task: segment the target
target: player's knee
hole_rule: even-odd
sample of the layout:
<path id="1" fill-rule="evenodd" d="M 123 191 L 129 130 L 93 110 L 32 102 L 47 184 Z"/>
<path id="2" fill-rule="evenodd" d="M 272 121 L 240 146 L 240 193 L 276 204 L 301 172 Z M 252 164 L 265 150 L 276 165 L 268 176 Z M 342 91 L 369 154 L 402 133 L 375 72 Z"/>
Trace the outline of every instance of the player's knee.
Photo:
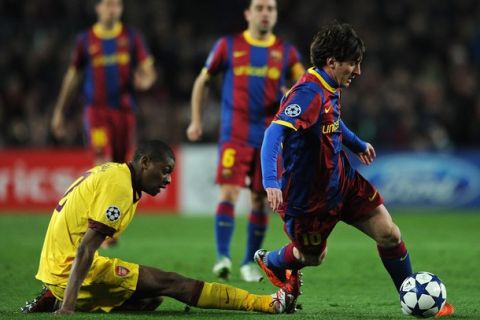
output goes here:
<path id="1" fill-rule="evenodd" d="M 234 186 L 226 185 L 222 185 L 220 193 L 221 201 L 224 201 L 232 203 L 236 203 L 237 200 L 239 196 L 240 190 L 238 187 Z"/>
<path id="2" fill-rule="evenodd" d="M 399 229 L 397 225 L 393 223 L 391 225 L 383 230 L 382 231 L 379 238 L 377 242 L 380 246 L 389 247 L 396 245 L 401 242 L 401 234 Z"/>
<path id="3" fill-rule="evenodd" d="M 251 194 L 252 209 L 257 211 L 261 211 L 264 210 L 265 204 L 265 196 L 263 193 L 253 192 Z"/>

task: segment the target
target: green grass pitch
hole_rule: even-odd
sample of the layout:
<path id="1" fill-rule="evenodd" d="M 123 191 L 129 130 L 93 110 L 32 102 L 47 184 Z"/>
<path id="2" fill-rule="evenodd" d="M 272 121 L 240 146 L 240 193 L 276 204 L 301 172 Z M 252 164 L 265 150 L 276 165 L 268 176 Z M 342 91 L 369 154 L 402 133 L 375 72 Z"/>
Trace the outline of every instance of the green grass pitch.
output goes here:
<path id="1" fill-rule="evenodd" d="M 195 309 L 185 312 L 183 304 L 168 298 L 155 313 L 105 314 L 75 314 L 72 319 L 151 319 L 155 317 L 166 319 L 181 317 L 188 319 L 261 319 L 282 317 L 292 319 L 409 319 L 401 313 L 397 294 L 377 254 L 375 244 L 369 239 L 351 226 L 340 223 L 329 238 L 329 251 L 323 266 L 304 269 L 303 295 L 299 299 L 304 309 L 295 314 L 276 316 L 251 313 Z M 449 301 L 455 305 L 456 313 L 452 319 L 480 319 L 480 214 L 465 213 L 452 211 L 439 214 L 410 212 L 394 212 L 393 217 L 402 230 L 415 271 L 429 271 L 437 274 L 446 284 Z M 211 268 L 215 258 L 212 217 L 160 216 L 138 215 L 122 237 L 119 246 L 101 254 L 121 258 L 125 260 L 176 271 L 188 276 L 210 281 L 215 280 L 211 273 Z M 49 219 L 48 215 L 0 215 L 0 319 L 50 319 L 50 314 L 25 315 L 19 314 L 19 308 L 38 293 L 41 284 L 34 279 L 44 235 Z M 255 293 L 266 294 L 272 293 L 277 290 L 267 282 L 252 284 L 242 282 L 239 277 L 238 268 L 243 254 L 246 218 L 242 217 L 237 219 L 232 249 L 234 264 L 234 271 L 230 283 Z M 273 250 L 286 243 L 287 239 L 282 231 L 279 216 L 271 215 L 271 222 L 264 247 Z"/>

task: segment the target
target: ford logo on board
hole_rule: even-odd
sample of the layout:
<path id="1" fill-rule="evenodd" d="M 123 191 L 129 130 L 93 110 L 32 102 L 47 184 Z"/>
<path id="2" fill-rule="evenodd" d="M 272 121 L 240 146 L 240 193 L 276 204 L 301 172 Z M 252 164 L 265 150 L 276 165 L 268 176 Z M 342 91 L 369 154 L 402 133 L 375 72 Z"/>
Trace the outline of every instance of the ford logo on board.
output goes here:
<path id="1" fill-rule="evenodd" d="M 463 206 L 480 199 L 480 168 L 464 160 L 450 155 L 434 154 L 428 154 L 398 153 L 377 158 L 373 165 L 369 167 L 362 167 L 359 171 L 376 186 L 389 204 L 398 205 L 405 205 L 426 206 L 430 205 L 455 206 Z"/>

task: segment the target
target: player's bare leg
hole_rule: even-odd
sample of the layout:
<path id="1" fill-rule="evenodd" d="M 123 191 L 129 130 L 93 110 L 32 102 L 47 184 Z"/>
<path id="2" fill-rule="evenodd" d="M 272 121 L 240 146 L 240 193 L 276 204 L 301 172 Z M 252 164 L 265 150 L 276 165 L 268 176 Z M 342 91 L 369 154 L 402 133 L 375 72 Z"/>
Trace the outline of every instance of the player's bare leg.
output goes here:
<path id="1" fill-rule="evenodd" d="M 368 218 L 357 222 L 353 225 L 366 234 L 377 243 L 377 248 L 384 266 L 390 275 L 398 291 L 404 279 L 413 273 L 408 252 L 404 243 L 401 238 L 401 234 L 399 228 L 393 221 L 388 211 L 383 204 L 369 213 Z"/>
<path id="2" fill-rule="evenodd" d="M 220 186 L 220 202 L 217 208 L 215 218 L 215 234 L 216 238 L 217 260 L 212 269 L 213 273 L 221 280 L 228 280 L 232 269 L 232 264 L 230 254 L 230 245 L 234 227 L 234 208 L 239 196 L 241 188 L 235 185 L 224 184 Z"/>
<path id="3" fill-rule="evenodd" d="M 203 308 L 209 308 L 250 311 L 256 311 L 268 313 L 280 313 L 289 311 L 294 309 L 297 296 L 300 294 L 300 287 L 289 285 L 291 286 L 283 288 L 273 295 L 254 295 L 244 290 L 223 284 L 215 283 L 209 283 L 185 277 L 179 274 L 172 272 L 166 272 L 156 268 L 140 266 L 139 277 L 135 294 L 135 299 L 142 299 L 153 297 L 167 296 L 192 306 Z"/>
<path id="4" fill-rule="evenodd" d="M 131 298 L 126 301 L 120 306 L 113 309 L 113 311 L 154 311 L 160 306 L 163 301 L 163 297 L 159 296 L 160 297 L 144 298 L 139 298 L 134 294 Z"/>
<path id="5" fill-rule="evenodd" d="M 368 219 L 355 224 L 355 227 L 362 231 L 377 242 L 378 249 L 384 265 L 394 282 L 398 290 L 404 279 L 413 273 L 408 253 L 404 244 L 401 238 L 401 233 L 399 228 L 393 221 L 388 211 L 383 204 L 371 212 Z M 442 309 L 438 313 L 435 317 L 441 317 L 450 315 L 454 313 L 454 309 L 453 305 L 446 303 Z"/>
<path id="6" fill-rule="evenodd" d="M 370 214 L 370 218 L 355 225 L 360 230 L 376 241 L 378 245 L 380 253 L 387 251 L 399 252 L 394 248 L 405 247 L 401 238 L 401 233 L 399 228 L 393 221 L 388 211 L 384 205 L 380 205 Z M 405 248 L 405 251 L 398 260 L 391 256 L 386 258 L 382 257 L 382 261 L 397 287 L 398 288 L 406 277 L 410 275 L 412 271 L 408 254 Z M 454 306 L 447 302 L 444 307 L 434 316 L 438 318 L 452 315 L 454 312 Z"/>

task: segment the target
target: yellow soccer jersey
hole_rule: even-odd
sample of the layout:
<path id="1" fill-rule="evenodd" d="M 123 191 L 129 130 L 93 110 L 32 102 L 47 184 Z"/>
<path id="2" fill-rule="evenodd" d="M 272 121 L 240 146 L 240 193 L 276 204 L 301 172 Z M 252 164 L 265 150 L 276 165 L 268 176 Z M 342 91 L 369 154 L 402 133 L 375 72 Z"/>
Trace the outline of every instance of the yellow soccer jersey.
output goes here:
<path id="1" fill-rule="evenodd" d="M 36 278 L 45 283 L 59 285 L 66 285 L 71 268 L 79 245 L 87 229 L 91 228 L 108 236 L 117 236 L 125 230 L 133 218 L 141 192 L 135 187 L 133 167 L 127 164 L 107 163 L 89 170 L 72 184 L 66 192 L 54 211 L 48 227 L 41 254 L 39 267 Z M 95 270 L 91 270 L 84 283 L 88 284 L 89 276 Z M 97 251 L 94 259 L 99 255 Z"/>

